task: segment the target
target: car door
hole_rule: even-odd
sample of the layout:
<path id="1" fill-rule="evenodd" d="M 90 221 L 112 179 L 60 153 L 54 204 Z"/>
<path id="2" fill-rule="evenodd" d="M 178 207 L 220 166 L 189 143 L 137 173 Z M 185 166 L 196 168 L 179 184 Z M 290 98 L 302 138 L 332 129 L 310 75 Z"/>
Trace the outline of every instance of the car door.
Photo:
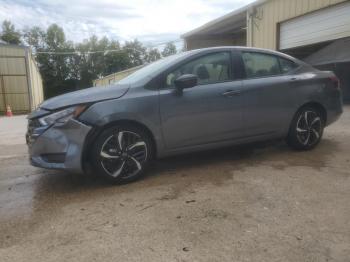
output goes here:
<path id="1" fill-rule="evenodd" d="M 164 76 L 164 86 L 159 91 L 160 115 L 161 119 L 163 135 L 167 149 L 173 149 L 193 146 L 216 142 L 235 138 L 241 136 L 242 132 L 242 113 L 241 109 L 243 105 L 239 95 L 242 87 L 242 81 L 234 79 L 232 64 L 232 55 L 231 51 L 219 51 L 211 53 L 207 53 L 176 66 L 167 72 Z M 174 85 L 174 80 L 183 74 L 195 74 L 198 78 L 198 84 L 192 88 L 184 89 L 181 91 L 177 90 Z"/>
<path id="2" fill-rule="evenodd" d="M 246 78 L 243 82 L 243 88 L 245 95 L 245 106 L 243 118 L 244 118 L 246 135 L 249 137 L 256 136 L 278 136 L 285 132 L 288 128 L 291 120 L 290 118 L 293 114 L 295 109 L 295 103 L 296 95 L 293 89 L 293 82 L 294 78 L 288 72 L 298 66 L 292 61 L 287 60 L 281 57 L 271 54 L 252 51 L 241 51 L 242 60 L 246 73 Z"/>

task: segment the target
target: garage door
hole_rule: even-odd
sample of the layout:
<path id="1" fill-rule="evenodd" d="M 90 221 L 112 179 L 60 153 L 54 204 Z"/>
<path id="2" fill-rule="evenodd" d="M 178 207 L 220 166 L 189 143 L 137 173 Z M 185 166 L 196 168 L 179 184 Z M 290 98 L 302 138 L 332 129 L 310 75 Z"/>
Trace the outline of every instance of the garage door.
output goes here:
<path id="1" fill-rule="evenodd" d="M 327 8 L 283 22 L 280 25 L 280 43 L 279 47 L 281 50 L 318 43 L 350 36 L 350 2 L 346 2 L 346 3 Z"/>

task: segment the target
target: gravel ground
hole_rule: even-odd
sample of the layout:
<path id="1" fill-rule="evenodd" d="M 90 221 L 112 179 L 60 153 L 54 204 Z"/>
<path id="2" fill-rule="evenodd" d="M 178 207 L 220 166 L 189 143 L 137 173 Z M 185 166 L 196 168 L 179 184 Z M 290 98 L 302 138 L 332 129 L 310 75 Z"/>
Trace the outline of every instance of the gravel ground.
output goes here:
<path id="1" fill-rule="evenodd" d="M 56 171 L 49 171 L 31 167 L 28 163 L 24 138 L 26 123 L 25 117 L 0 118 L 0 261 L 190 261 L 281 261 L 286 262 L 315 261 L 319 262 L 328 261 L 350 262 L 350 109 L 348 105 L 340 120 L 326 129 L 323 141 L 315 150 L 308 152 L 296 152 L 291 150 L 282 142 L 262 143 L 170 158 L 159 161 L 150 169 L 146 178 L 135 183 L 121 186 L 111 186 L 98 179 Z"/>

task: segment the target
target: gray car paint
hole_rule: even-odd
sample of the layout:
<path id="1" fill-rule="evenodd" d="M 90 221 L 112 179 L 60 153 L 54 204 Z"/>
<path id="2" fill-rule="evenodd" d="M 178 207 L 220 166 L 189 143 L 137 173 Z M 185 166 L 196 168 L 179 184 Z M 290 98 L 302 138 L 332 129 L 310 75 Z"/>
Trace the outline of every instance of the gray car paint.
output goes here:
<path id="1" fill-rule="evenodd" d="M 35 142 L 29 145 L 29 151 L 31 164 L 38 167 L 42 167 L 50 169 L 64 169 L 69 171 L 78 173 L 82 171 L 82 165 L 81 161 L 83 152 L 83 147 L 84 141 L 88 133 L 92 128 L 76 120 L 72 119 L 63 125 L 59 124 L 55 124 L 38 137 Z M 45 154 L 55 154 L 58 153 L 65 153 L 65 161 L 62 163 L 48 163 L 43 156 Z"/>
<path id="2" fill-rule="evenodd" d="M 118 121 L 132 121 L 144 127 L 152 134 L 156 147 L 156 153 L 158 158 L 181 153 L 213 148 L 286 136 L 292 119 L 296 111 L 303 105 L 310 102 L 316 102 L 323 106 L 327 112 L 327 125 L 336 120 L 342 112 L 341 92 L 335 88 L 329 88 L 329 77 L 334 74 L 327 72 L 321 72 L 298 60 L 277 52 L 259 49 L 245 48 L 220 47 L 192 51 L 185 54 L 154 75 L 146 77 L 138 82 L 106 88 L 94 88 L 71 93 L 48 100 L 42 104 L 40 109 L 29 116 L 32 120 L 38 117 L 38 111 L 55 110 L 72 105 L 89 103 L 90 105 L 77 120 L 72 120 L 60 127 L 52 126 L 36 139 L 29 152 L 32 160 L 37 160 L 40 154 L 62 152 L 67 154 L 66 162 L 59 165 L 51 165 L 36 161 L 35 165 L 47 168 L 59 168 L 77 171 L 82 171 L 83 151 L 88 149 L 87 136 L 101 131 L 105 126 Z M 205 54 L 221 51 L 230 51 L 235 52 L 241 50 L 250 50 L 278 55 L 294 61 L 299 65 L 298 69 L 288 74 L 256 79 L 242 79 L 207 85 L 196 86 L 179 92 L 175 89 L 164 89 L 162 85 L 163 74 L 178 65 Z M 240 91 L 237 95 L 223 95 L 229 90 Z"/>
<path id="3" fill-rule="evenodd" d="M 113 86 L 108 86 L 102 89 L 99 87 L 94 87 L 87 89 L 77 91 L 58 96 L 54 97 L 43 102 L 40 106 L 41 109 L 54 110 L 56 109 L 78 104 L 87 103 L 98 101 L 118 98 L 124 95 L 129 90 L 129 85 L 111 85 Z"/>
<path id="4" fill-rule="evenodd" d="M 285 133 L 291 121 L 291 117 L 295 112 L 296 102 L 297 98 L 290 81 L 291 76 L 276 76 L 254 79 L 243 80 L 243 89 L 241 99 L 244 100 L 243 116 L 244 120 L 244 127 L 246 136 L 272 135 L 277 136 Z"/>
<path id="5" fill-rule="evenodd" d="M 242 101 L 238 96 L 226 94 L 231 91 L 242 89 L 242 81 L 231 81 L 222 83 L 199 86 L 183 90 L 180 95 L 175 89 L 159 90 L 159 103 L 162 129 L 165 143 L 167 148 L 171 150 L 178 148 L 193 146 L 225 140 L 238 138 L 242 136 L 242 126 L 237 124 L 242 122 L 242 111 L 243 105 Z"/>

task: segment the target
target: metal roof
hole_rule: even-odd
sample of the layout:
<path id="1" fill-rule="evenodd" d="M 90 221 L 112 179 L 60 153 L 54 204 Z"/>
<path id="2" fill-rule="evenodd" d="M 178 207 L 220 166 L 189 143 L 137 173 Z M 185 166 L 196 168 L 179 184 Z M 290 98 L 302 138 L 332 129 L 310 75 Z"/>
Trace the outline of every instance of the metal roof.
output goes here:
<path id="1" fill-rule="evenodd" d="M 257 0 L 257 1 L 235 10 L 225 15 L 211 21 L 180 36 L 183 38 L 187 38 L 198 35 L 211 34 L 215 35 L 225 33 L 233 30 L 234 29 L 241 29 L 242 25 L 246 23 L 246 12 L 250 9 L 269 0 Z M 233 28 L 226 28 L 230 25 Z"/>

